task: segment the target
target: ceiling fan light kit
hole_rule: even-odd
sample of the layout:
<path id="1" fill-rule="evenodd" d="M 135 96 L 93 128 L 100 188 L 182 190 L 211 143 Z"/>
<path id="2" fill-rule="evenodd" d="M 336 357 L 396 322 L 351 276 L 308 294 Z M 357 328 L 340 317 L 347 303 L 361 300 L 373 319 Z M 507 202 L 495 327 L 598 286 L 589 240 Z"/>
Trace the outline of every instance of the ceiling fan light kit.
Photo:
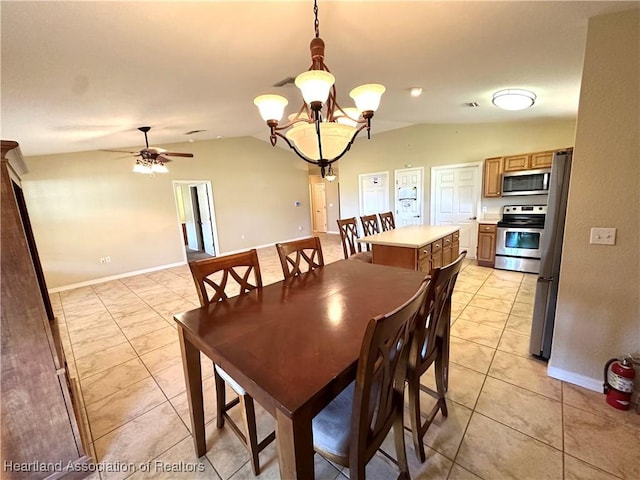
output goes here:
<path id="1" fill-rule="evenodd" d="M 324 178 L 328 168 L 348 151 L 358 135 L 363 129 L 367 129 L 367 137 L 370 138 L 371 119 L 379 106 L 381 97 L 386 88 L 379 84 L 367 84 L 355 88 L 349 93 L 357 107 L 342 108 L 337 102 L 335 79 L 324 62 L 324 42 L 319 36 L 319 26 L 317 0 L 314 0 L 314 23 L 315 35 L 310 44 L 312 63 L 310 68 L 296 77 L 295 84 L 301 91 L 304 101 L 297 113 L 290 115 L 286 124 L 280 125 L 288 101 L 284 96 L 269 94 L 256 97 L 254 103 L 270 130 L 270 143 L 275 146 L 279 138 L 283 139 L 294 152 L 305 161 L 320 167 L 322 177 Z"/>
<path id="2" fill-rule="evenodd" d="M 193 154 L 189 153 L 169 152 L 166 149 L 149 147 L 147 134 L 152 127 L 146 126 L 137 128 L 145 135 L 145 148 L 137 152 L 132 152 L 137 158 L 132 170 L 135 173 L 151 175 L 158 173 L 168 173 L 169 171 L 165 163 L 172 161 L 166 156 L 193 157 Z"/>
<path id="3" fill-rule="evenodd" d="M 494 105 L 505 110 L 522 110 L 533 106 L 537 97 L 534 93 L 528 90 L 520 89 L 504 89 L 494 93 L 492 101 Z"/>

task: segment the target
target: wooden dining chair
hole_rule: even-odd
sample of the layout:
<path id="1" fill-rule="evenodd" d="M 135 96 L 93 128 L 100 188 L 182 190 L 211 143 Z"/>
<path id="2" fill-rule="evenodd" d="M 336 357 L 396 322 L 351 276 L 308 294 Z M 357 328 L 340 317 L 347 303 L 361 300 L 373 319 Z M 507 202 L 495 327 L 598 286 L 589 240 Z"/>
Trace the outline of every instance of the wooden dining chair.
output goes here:
<path id="1" fill-rule="evenodd" d="M 362 251 L 362 244 L 357 241 L 359 237 L 358 233 L 356 217 L 345 219 L 338 219 L 337 222 L 342 243 L 343 251 L 345 259 L 361 260 L 372 264 L 372 253 L 369 251 Z"/>
<path id="2" fill-rule="evenodd" d="M 395 222 L 393 213 L 394 212 L 390 211 L 385 213 L 380 213 L 378 214 L 382 231 L 386 231 L 390 230 L 395 229 Z"/>
<path id="3" fill-rule="evenodd" d="M 363 235 L 366 236 L 372 235 L 380 232 L 380 228 L 378 223 L 378 219 L 376 214 L 361 216 L 360 219 L 362 225 Z"/>
<path id="4" fill-rule="evenodd" d="M 407 377 L 410 421 L 415 451 L 420 461 L 425 462 L 425 452 L 423 442 L 424 435 L 440 410 L 445 418 L 448 414 L 445 396 L 448 371 L 449 333 L 450 329 L 451 299 L 456 280 L 467 252 L 463 250 L 455 261 L 443 267 L 432 269 L 430 273 L 430 280 L 424 302 L 416 319 L 416 325 L 408 360 Z M 420 405 L 420 390 L 436 398 L 436 403 L 428 414 L 423 422 L 421 418 Z M 421 384 L 419 378 L 435 363 L 434 369 L 436 386 L 435 391 Z"/>
<path id="5" fill-rule="evenodd" d="M 208 259 L 190 262 L 189 266 L 196 286 L 201 306 L 206 306 L 218 302 L 222 302 L 233 296 L 245 294 L 253 290 L 262 288 L 262 280 L 256 249 L 245 252 Z M 254 475 L 260 474 L 259 454 L 265 447 L 275 439 L 275 431 L 271 433 L 258 443 L 254 402 L 252 397 L 226 372 L 220 367 L 214 363 L 214 376 L 216 395 L 216 422 L 217 428 L 224 428 L 225 420 L 247 449 L 251 458 L 251 464 Z M 227 412 L 239 403 L 242 408 L 242 415 L 244 423 L 244 434 L 241 429 L 231 418 Z M 225 397 L 225 382 L 239 395 L 228 403 Z"/>
<path id="6" fill-rule="evenodd" d="M 277 243 L 276 247 L 281 264 L 284 278 L 287 279 L 305 272 L 324 266 L 324 262 L 321 244 L 319 237 L 311 237 L 303 239 L 287 242 Z"/>
<path id="7" fill-rule="evenodd" d="M 354 480 L 365 479 L 365 466 L 375 454 L 393 427 L 397 461 L 400 472 L 399 478 L 409 478 L 403 428 L 404 388 L 409 343 L 414 326 L 414 320 L 425 298 L 427 283 L 426 278 L 417 292 L 407 301 L 392 312 L 374 317 L 368 323 L 362 343 L 357 367 L 356 380 L 348 386 L 326 407 L 312 421 L 314 449 L 328 459 L 340 465 L 349 467 L 349 479 Z"/>

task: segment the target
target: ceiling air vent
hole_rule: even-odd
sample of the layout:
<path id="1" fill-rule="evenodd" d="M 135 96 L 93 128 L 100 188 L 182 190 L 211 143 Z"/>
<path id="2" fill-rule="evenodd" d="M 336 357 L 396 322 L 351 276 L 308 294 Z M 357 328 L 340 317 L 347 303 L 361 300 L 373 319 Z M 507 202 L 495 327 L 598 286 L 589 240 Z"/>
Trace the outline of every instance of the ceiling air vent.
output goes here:
<path id="1" fill-rule="evenodd" d="M 295 78 L 293 77 L 287 77 L 277 82 L 272 86 L 277 87 L 282 87 L 289 84 L 294 84 L 295 80 Z"/>
<path id="2" fill-rule="evenodd" d="M 204 132 L 207 130 L 192 130 L 187 132 L 186 131 L 185 135 L 192 135 L 198 133 Z"/>
<path id="3" fill-rule="evenodd" d="M 465 106 L 473 108 L 478 107 L 479 107 L 479 104 L 476 102 L 467 102 L 466 101 Z"/>

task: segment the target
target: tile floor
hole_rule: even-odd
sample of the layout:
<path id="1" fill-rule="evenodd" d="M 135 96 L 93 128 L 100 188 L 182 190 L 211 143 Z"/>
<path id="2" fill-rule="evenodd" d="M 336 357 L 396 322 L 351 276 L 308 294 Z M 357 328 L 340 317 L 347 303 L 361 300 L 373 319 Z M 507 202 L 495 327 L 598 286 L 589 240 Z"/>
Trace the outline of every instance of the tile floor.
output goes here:
<path id="1" fill-rule="evenodd" d="M 416 458 L 407 432 L 408 455 L 413 479 L 595 479 L 640 479 L 640 417 L 630 412 L 619 412 L 606 405 L 603 395 L 547 377 L 545 364 L 528 355 L 528 340 L 536 276 L 479 267 L 466 260 L 453 296 L 450 380 L 447 418 L 438 417 L 426 435 L 427 461 L 421 465 Z M 237 480 L 254 478 L 244 449 L 228 429 L 216 430 L 211 362 L 203 361 L 208 453 L 196 459 L 189 431 L 188 410 L 177 336 L 172 314 L 197 307 L 198 301 L 187 265 L 53 294 L 52 301 L 61 326 L 63 342 L 72 376 L 78 378 L 84 403 L 85 424 L 91 435 L 91 455 L 99 462 L 115 466 L 112 471 L 94 472 L 92 479 L 152 478 Z M 265 284 L 282 279 L 275 247 L 258 250 Z M 367 473 L 370 480 L 394 478 L 397 471 L 381 453 L 370 462 Z M 279 478 L 275 444 L 271 444 L 260 456 L 263 469 L 260 479 Z M 316 478 L 330 480 L 348 477 L 348 469 L 341 469 L 316 455 Z M 325 264 L 343 258 L 338 235 L 322 235 Z M 265 411 L 258 411 L 259 431 L 266 432 L 273 428 L 273 420 Z M 431 370 L 424 375 L 424 383 L 434 387 Z M 425 395 L 425 408 L 432 401 Z M 391 442 L 385 451 L 394 452 Z"/>

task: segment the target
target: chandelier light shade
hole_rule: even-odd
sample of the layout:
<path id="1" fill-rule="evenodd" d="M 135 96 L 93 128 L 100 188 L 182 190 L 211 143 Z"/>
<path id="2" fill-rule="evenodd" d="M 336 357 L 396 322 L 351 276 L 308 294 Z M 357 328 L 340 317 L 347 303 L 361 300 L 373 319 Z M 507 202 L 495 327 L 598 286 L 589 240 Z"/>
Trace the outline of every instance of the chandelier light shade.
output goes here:
<path id="1" fill-rule="evenodd" d="M 288 123 L 280 124 L 288 101 L 284 96 L 270 94 L 257 96 L 253 101 L 270 130 L 270 143 L 275 146 L 279 138 L 283 139 L 292 150 L 306 162 L 319 166 L 323 179 L 327 170 L 332 173 L 331 165 L 345 154 L 351 147 L 357 136 L 363 129 L 367 129 L 367 137 L 370 138 L 371 120 L 379 106 L 385 87 L 379 84 L 367 84 L 355 88 L 349 93 L 357 107 L 341 107 L 337 102 L 335 79 L 324 62 L 324 42 L 319 36 L 319 26 L 317 0 L 314 0 L 315 35 L 310 44 L 312 63 L 310 68 L 296 77 L 295 85 L 300 89 L 304 102 L 297 112 L 288 116 Z"/>
<path id="2" fill-rule="evenodd" d="M 522 89 L 504 89 L 494 93 L 492 101 L 494 105 L 505 110 L 522 110 L 530 107 L 534 104 L 537 97 L 533 92 Z"/>

